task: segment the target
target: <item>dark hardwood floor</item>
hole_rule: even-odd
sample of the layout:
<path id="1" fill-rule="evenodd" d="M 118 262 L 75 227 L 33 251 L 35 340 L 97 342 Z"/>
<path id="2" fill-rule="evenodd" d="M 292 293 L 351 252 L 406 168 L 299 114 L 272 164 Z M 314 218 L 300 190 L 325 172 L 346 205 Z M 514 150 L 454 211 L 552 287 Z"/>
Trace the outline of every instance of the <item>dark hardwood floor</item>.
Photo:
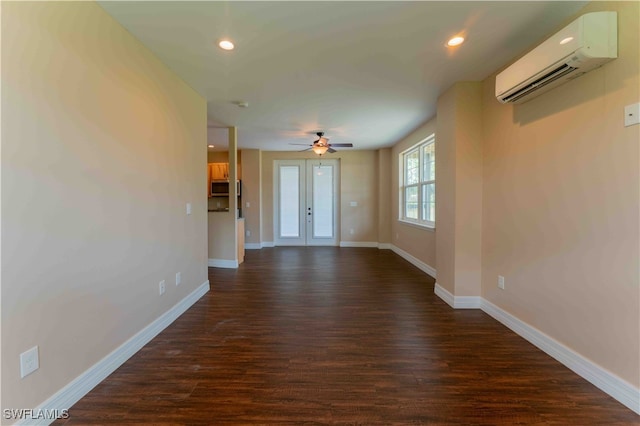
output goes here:
<path id="1" fill-rule="evenodd" d="M 245 263 L 237 270 L 208 269 L 212 290 L 174 323 L 69 410 L 71 418 L 55 423 L 72 425 L 109 424 L 467 424 L 639 425 L 640 417 L 479 310 L 454 310 L 433 294 L 434 280 L 389 250 L 350 248 L 278 248 L 247 251 Z"/>

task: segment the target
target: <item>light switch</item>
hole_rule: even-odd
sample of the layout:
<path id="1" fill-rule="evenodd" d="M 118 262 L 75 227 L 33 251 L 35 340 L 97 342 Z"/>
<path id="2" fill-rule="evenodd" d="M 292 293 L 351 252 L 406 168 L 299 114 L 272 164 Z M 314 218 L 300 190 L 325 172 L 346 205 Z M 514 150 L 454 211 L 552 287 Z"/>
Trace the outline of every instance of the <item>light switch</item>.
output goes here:
<path id="1" fill-rule="evenodd" d="M 640 103 L 635 104 L 627 105 L 624 109 L 624 126 L 627 127 L 633 125 L 640 124 Z"/>
<path id="2" fill-rule="evenodd" d="M 250 202 L 247 201 L 246 203 L 246 207 L 249 208 L 250 206 Z"/>
<path id="3" fill-rule="evenodd" d="M 191 203 L 187 203 L 186 206 L 186 213 L 187 215 L 191 215 L 192 211 L 192 207 Z"/>
<path id="4" fill-rule="evenodd" d="M 357 201 L 351 201 L 350 204 L 351 207 L 356 207 L 358 205 Z"/>

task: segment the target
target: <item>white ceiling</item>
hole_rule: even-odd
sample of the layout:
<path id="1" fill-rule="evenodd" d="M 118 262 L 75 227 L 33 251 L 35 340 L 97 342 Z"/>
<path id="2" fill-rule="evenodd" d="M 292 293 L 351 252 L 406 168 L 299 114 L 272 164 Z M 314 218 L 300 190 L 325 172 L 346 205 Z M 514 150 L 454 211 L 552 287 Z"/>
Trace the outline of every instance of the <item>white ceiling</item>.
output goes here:
<path id="1" fill-rule="evenodd" d="M 585 1 L 483 2 L 361 2 L 270 2 L 100 1 L 100 5 L 208 101 L 209 141 L 219 149 L 226 147 L 226 131 L 214 127 L 238 126 L 238 147 L 268 150 L 294 150 L 302 148 L 289 143 L 312 143 L 315 132 L 323 130 L 332 143 L 353 143 L 355 149 L 374 149 L 392 145 L 435 114 L 437 96 L 457 81 L 482 80 L 546 36 L 584 5 Z M 465 33 L 467 41 L 455 50 L 445 47 L 445 41 L 459 33 Z M 220 50 L 215 42 L 224 36 L 233 39 L 237 48 L 231 52 Z M 248 101 L 249 108 L 240 108 L 233 102 Z"/>

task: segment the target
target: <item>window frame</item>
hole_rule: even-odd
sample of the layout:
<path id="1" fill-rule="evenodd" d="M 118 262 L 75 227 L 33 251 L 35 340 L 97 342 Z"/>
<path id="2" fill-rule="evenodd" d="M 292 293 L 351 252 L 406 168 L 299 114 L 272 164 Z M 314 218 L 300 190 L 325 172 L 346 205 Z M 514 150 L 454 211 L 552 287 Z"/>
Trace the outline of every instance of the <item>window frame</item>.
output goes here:
<path id="1" fill-rule="evenodd" d="M 435 169 L 435 134 L 432 134 L 409 148 L 399 153 L 399 200 L 398 221 L 428 229 L 435 229 L 435 220 L 429 220 L 423 217 L 423 193 L 427 185 L 433 185 L 434 191 L 436 187 L 436 177 L 434 172 L 433 179 L 429 179 L 425 175 L 425 163 L 426 161 L 424 153 L 426 146 L 433 145 L 433 166 Z M 408 217 L 407 212 L 407 204 L 405 201 L 405 195 L 408 188 L 417 188 L 417 218 Z M 408 169 L 407 164 L 410 155 L 414 155 L 418 152 L 418 177 L 417 182 L 407 183 L 408 177 Z M 435 215 L 435 199 L 434 201 L 434 217 Z"/>

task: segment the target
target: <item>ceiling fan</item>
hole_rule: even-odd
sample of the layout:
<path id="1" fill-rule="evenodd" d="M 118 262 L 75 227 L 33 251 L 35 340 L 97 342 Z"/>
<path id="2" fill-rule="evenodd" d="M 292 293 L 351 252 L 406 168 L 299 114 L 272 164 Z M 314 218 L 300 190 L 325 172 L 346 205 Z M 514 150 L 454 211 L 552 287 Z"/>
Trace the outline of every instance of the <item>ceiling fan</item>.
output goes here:
<path id="1" fill-rule="evenodd" d="M 293 145 L 304 145 L 310 147 L 301 151 L 313 150 L 313 152 L 319 155 L 322 155 L 327 152 L 332 153 L 337 151 L 332 147 L 353 147 L 353 144 L 349 143 L 335 144 L 329 144 L 329 139 L 324 137 L 324 132 L 317 132 L 318 139 L 310 145 L 302 144 L 290 144 Z"/>

